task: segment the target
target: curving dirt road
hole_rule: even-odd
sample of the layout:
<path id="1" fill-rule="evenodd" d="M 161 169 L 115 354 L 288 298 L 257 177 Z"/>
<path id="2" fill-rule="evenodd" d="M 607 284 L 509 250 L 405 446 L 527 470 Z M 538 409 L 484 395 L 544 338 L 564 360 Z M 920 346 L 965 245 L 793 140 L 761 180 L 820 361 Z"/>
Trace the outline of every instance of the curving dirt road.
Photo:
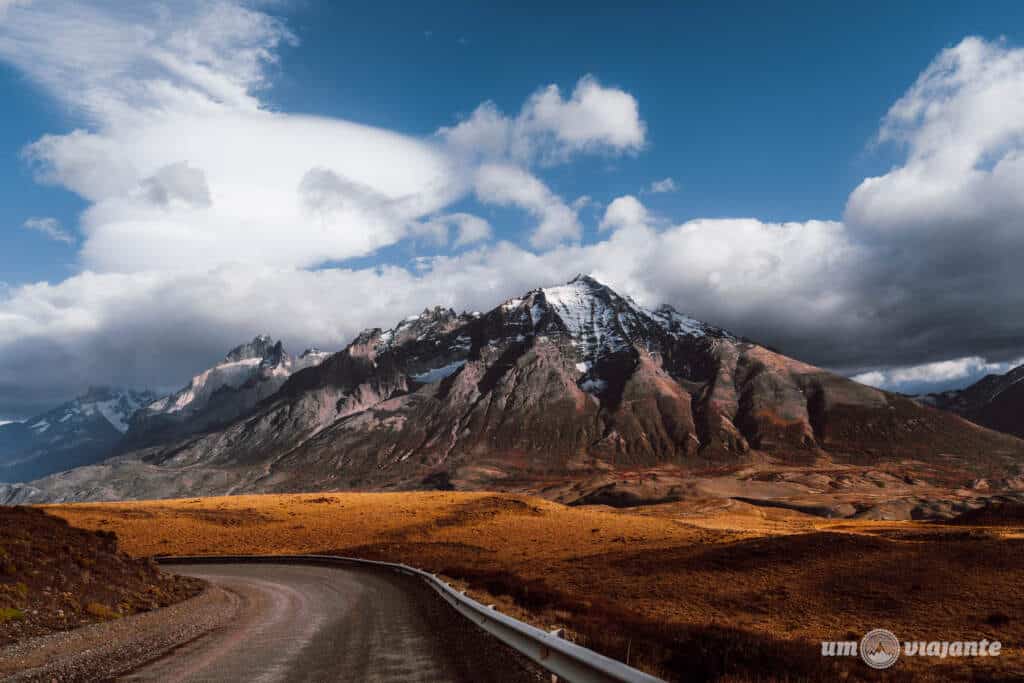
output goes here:
<path id="1" fill-rule="evenodd" d="M 228 623 L 119 679 L 126 681 L 366 681 L 407 683 L 445 681 L 536 681 L 542 678 L 517 655 L 454 612 L 426 586 L 415 581 L 370 570 L 285 564 L 170 565 L 169 570 L 204 579 L 226 590 L 235 602 L 235 617 Z"/>

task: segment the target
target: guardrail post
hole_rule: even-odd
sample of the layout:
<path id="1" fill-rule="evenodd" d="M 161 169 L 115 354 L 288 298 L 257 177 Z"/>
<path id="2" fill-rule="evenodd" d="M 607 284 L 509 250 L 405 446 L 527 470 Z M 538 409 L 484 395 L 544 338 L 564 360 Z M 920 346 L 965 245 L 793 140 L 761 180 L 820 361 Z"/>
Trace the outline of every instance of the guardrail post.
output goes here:
<path id="1" fill-rule="evenodd" d="M 560 639 L 564 638 L 564 628 L 559 628 L 553 630 L 549 632 L 549 635 Z M 551 675 L 551 683 L 559 683 L 559 678 L 557 674 L 553 673 Z"/>

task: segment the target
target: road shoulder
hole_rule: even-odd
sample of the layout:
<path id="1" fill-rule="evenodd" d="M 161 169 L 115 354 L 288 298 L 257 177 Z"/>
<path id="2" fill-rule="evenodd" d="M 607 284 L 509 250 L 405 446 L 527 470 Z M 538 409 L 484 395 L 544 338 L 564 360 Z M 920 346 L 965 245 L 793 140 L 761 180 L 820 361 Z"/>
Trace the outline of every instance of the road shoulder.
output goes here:
<path id="1" fill-rule="evenodd" d="M 217 586 L 209 586 L 199 595 L 180 603 L 149 612 L 22 641 L 0 649 L 0 677 L 5 681 L 87 681 L 106 680 L 135 669 L 204 634 L 223 625 L 233 618 L 239 607 L 238 596 Z"/>

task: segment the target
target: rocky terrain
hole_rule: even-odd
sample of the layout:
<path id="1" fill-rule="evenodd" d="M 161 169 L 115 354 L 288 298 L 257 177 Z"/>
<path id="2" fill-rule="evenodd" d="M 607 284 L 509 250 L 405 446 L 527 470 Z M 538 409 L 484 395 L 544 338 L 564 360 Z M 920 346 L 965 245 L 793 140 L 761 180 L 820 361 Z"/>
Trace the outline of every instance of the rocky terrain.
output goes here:
<path id="1" fill-rule="evenodd" d="M 126 450 L 169 441 L 224 425 L 250 413 L 258 403 L 276 393 L 294 372 L 317 365 L 330 354 L 311 348 L 295 358 L 288 354 L 280 341 L 273 341 L 269 335 L 261 335 L 230 351 L 221 362 L 193 377 L 187 386 L 176 392 L 145 405 L 133 415 L 121 449 Z"/>
<path id="2" fill-rule="evenodd" d="M 593 505 L 571 507 L 520 494 L 438 491 L 375 494 L 316 493 L 63 505 L 48 509 L 79 527 L 116 531 L 126 551 L 135 554 L 325 553 L 407 563 L 436 573 L 479 600 L 544 629 L 564 628 L 567 638 L 670 681 L 1020 681 L 1024 670 L 1024 562 L 1024 528 L 1019 505 L 991 505 L 953 523 L 840 519 L 708 496 L 683 502 L 622 509 Z M 857 658 L 821 657 L 821 640 L 857 639 L 873 628 L 889 628 L 901 639 L 998 640 L 1004 645 L 1000 657 L 905 657 L 881 676 Z"/>
<path id="3" fill-rule="evenodd" d="M 433 488 L 492 489 L 535 492 L 565 502 L 584 501 L 610 485 L 629 490 L 649 472 L 662 483 L 648 484 L 652 496 L 673 498 L 672 480 L 714 470 L 728 477 L 784 468 L 831 472 L 820 482 L 827 492 L 842 490 L 846 476 L 872 490 L 920 484 L 954 490 L 984 482 L 985 496 L 997 488 L 1015 488 L 1023 471 L 1024 441 L 977 426 L 957 416 L 837 376 L 666 308 L 647 309 L 587 276 L 564 285 L 534 290 L 484 313 L 460 314 L 440 307 L 406 319 L 390 330 L 371 329 L 317 366 L 295 372 L 250 415 L 212 432 L 133 452 L 104 463 L 55 475 L 28 485 L 0 488 L 0 499 L 19 501 L 149 498 L 263 491 L 364 490 Z M 872 472 L 893 478 L 876 486 Z"/>
<path id="4" fill-rule="evenodd" d="M 1024 366 L 1019 366 L 1002 375 L 988 375 L 974 384 L 964 389 L 926 395 L 918 398 L 923 403 L 956 413 L 980 425 L 1024 438 Z"/>
<path id="5" fill-rule="evenodd" d="M 109 620 L 171 604 L 195 595 L 201 590 L 201 582 L 164 573 L 151 561 L 132 558 L 118 551 L 116 535 L 107 531 L 88 531 L 69 526 L 67 522 L 36 509 L 0 507 L 0 646 L 26 638 Z"/>
<path id="6" fill-rule="evenodd" d="M 109 388 L 91 388 L 84 394 L 47 412 L 25 421 L 0 425 L 0 482 L 25 481 L 82 465 L 90 464 L 110 456 L 128 428 L 131 417 L 138 409 L 156 398 L 153 393 L 120 390 Z"/>
<path id="7" fill-rule="evenodd" d="M 221 427 L 251 413 L 261 401 L 276 393 L 294 372 L 317 365 L 331 354 L 310 348 L 297 357 L 286 353 L 281 342 L 266 335 L 260 335 L 230 351 L 221 362 L 197 375 L 181 390 L 159 398 L 150 391 L 131 391 L 108 388 L 91 388 L 85 394 L 54 409 L 25 421 L 0 424 L 0 482 L 21 482 L 104 460 L 117 454 L 148 446 L 173 442 L 187 436 Z"/>

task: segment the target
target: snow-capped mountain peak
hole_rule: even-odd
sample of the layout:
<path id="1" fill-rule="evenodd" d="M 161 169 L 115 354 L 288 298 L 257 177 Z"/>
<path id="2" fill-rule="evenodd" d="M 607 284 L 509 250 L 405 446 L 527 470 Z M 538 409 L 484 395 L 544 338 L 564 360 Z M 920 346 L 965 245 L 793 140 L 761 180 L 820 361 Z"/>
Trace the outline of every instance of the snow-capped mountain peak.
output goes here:
<path id="1" fill-rule="evenodd" d="M 153 392 L 115 389 L 108 387 L 90 387 L 84 394 L 49 411 L 28 420 L 24 424 L 37 435 L 47 435 L 57 439 L 59 435 L 81 430 L 85 424 L 101 420 L 122 434 L 126 432 L 132 415 L 155 398 Z"/>
<path id="2" fill-rule="evenodd" d="M 187 385 L 178 391 L 151 402 L 140 412 L 131 426 L 131 440 L 136 443 L 144 443 L 160 435 L 193 433 L 238 417 L 253 409 L 259 402 L 277 392 L 294 372 L 317 365 L 331 354 L 310 348 L 297 359 L 287 353 L 281 341 L 275 341 L 270 335 L 258 335 L 248 342 L 232 349 L 221 362 L 195 375 Z"/>
<path id="3" fill-rule="evenodd" d="M 428 338 L 446 333 L 472 317 L 466 314 L 459 315 L 453 309 L 439 306 L 432 308 L 426 308 L 418 315 L 410 316 L 398 322 L 393 328 L 386 330 L 375 328 L 363 331 L 356 339 L 354 343 L 368 343 L 371 339 L 376 338 L 375 349 L 379 352 L 411 342 L 424 340 Z"/>
<path id="4" fill-rule="evenodd" d="M 627 296 L 623 296 L 590 276 L 580 275 L 563 285 L 541 288 L 505 302 L 500 308 L 506 316 L 534 334 L 564 338 L 577 348 L 580 364 L 594 364 L 602 358 L 622 351 L 636 344 L 648 346 L 654 341 L 656 330 L 675 338 L 699 338 L 707 336 L 735 339 L 730 333 L 681 314 L 666 304 L 653 310 L 643 307 Z"/>
<path id="5" fill-rule="evenodd" d="M 264 359 L 274 354 L 275 347 L 280 345 L 280 342 L 276 342 L 268 335 L 258 335 L 249 342 L 240 345 L 231 350 L 224 358 L 224 362 L 227 363 L 250 359 Z"/>
<path id="6" fill-rule="evenodd" d="M 91 387 L 83 395 L 49 413 L 49 419 L 44 418 L 29 426 L 39 431 L 47 431 L 47 426 L 36 427 L 40 422 L 53 424 L 54 419 L 58 425 L 70 425 L 98 416 L 103 418 L 115 429 L 122 434 L 126 432 L 132 415 L 156 397 L 151 391 L 120 390 L 107 387 Z"/>
<path id="7" fill-rule="evenodd" d="M 11 424 L 0 428 L 0 481 L 23 481 L 67 468 L 96 461 L 110 455 L 127 430 L 133 414 L 156 397 L 152 392 L 117 389 L 106 387 L 92 387 L 82 395 L 21 423 Z"/>

